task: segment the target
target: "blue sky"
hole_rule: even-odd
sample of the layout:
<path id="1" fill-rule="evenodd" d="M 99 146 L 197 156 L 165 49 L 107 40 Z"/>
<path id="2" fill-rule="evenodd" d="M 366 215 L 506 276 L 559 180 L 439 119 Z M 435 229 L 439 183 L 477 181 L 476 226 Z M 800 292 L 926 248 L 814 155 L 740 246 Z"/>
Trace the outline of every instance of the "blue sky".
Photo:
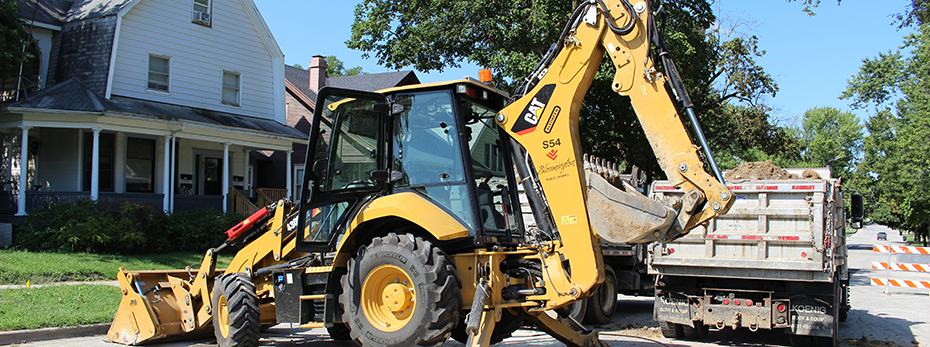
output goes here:
<path id="1" fill-rule="evenodd" d="M 810 107 L 829 106 L 854 112 L 864 119 L 874 111 L 868 110 L 851 110 L 846 100 L 836 99 L 846 87 L 848 78 L 857 72 L 862 60 L 898 47 L 907 31 L 898 31 L 892 24 L 891 14 L 903 11 L 910 0 L 885 0 L 881 1 L 843 0 L 840 6 L 832 0 L 823 0 L 812 17 L 802 12 L 800 3 L 781 0 L 716 0 L 712 5 L 723 27 L 732 27 L 732 23 L 740 23 L 737 32 L 753 34 L 759 37 L 759 46 L 767 52 L 758 63 L 777 80 L 780 90 L 775 97 L 766 102 L 775 109 L 773 116 L 783 124 L 793 124 Z M 350 36 L 356 1 L 258 0 L 254 0 L 284 53 L 286 64 L 307 66 L 312 55 L 335 55 L 349 67 L 362 66 L 364 71 L 371 73 L 392 71 L 377 65 L 376 58 L 362 59 L 362 52 L 348 49 L 344 43 Z M 422 82 L 432 82 L 459 78 L 467 75 L 477 78 L 478 66 L 465 65 L 460 69 L 448 69 L 441 73 L 416 73 Z M 681 66 L 687 62 L 677 61 Z"/>

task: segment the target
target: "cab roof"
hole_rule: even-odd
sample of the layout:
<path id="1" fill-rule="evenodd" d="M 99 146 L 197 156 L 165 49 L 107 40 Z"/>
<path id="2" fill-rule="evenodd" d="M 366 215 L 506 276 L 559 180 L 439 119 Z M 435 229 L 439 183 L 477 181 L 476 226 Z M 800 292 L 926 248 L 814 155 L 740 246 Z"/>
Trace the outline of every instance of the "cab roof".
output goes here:
<path id="1" fill-rule="evenodd" d="M 376 91 L 379 93 L 388 94 L 403 91 L 426 89 L 441 89 L 444 87 L 451 88 L 457 85 L 465 84 L 497 94 L 505 98 L 510 98 L 509 94 L 496 88 L 484 84 L 471 78 L 463 78 L 465 79 L 460 79 L 438 82 L 419 84 L 415 84 L 388 88 Z"/>

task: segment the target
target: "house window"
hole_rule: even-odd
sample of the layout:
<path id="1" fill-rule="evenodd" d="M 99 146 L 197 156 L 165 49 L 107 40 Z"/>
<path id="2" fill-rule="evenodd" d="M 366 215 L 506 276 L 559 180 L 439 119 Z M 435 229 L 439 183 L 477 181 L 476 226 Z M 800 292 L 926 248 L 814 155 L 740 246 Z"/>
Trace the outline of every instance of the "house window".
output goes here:
<path id="1" fill-rule="evenodd" d="M 222 80 L 222 103 L 228 105 L 239 106 L 240 78 L 240 74 L 224 70 Z"/>
<path id="2" fill-rule="evenodd" d="M 206 26 L 211 26 L 211 7 L 210 0 L 193 0 L 192 23 L 198 24 Z"/>
<path id="3" fill-rule="evenodd" d="M 170 58 L 156 55 L 149 55 L 148 80 L 147 89 L 150 90 L 169 92 L 170 62 Z"/>
<path id="4" fill-rule="evenodd" d="M 126 192 L 150 193 L 154 193 L 155 150 L 155 141 L 149 139 L 127 138 L 127 155 L 125 167 L 125 176 Z"/>
<path id="5" fill-rule="evenodd" d="M 302 164 L 299 166 L 294 166 L 294 174 L 293 189 L 291 193 L 292 201 L 294 201 L 302 194 L 304 170 L 305 170 Z"/>
<path id="6" fill-rule="evenodd" d="M 503 163 L 503 159 L 500 154 L 500 147 L 495 144 L 487 143 L 485 148 L 486 150 L 485 165 L 491 170 L 497 172 L 503 171 L 504 164 Z"/>
<path id="7" fill-rule="evenodd" d="M 114 192 L 115 144 L 115 136 L 111 133 L 101 133 L 99 136 L 99 142 L 98 189 L 102 192 Z M 93 155 L 93 140 L 94 136 L 92 132 L 85 132 L 83 144 L 83 191 L 91 191 L 91 186 Z"/>

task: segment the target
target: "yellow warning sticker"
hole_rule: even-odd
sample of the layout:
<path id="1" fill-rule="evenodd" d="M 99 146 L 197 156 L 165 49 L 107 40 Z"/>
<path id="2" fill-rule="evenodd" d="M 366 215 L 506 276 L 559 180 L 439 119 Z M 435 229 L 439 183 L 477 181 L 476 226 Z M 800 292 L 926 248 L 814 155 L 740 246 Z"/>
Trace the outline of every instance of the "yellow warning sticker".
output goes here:
<path id="1" fill-rule="evenodd" d="M 646 86 L 645 85 L 641 85 L 640 88 L 643 95 L 647 95 L 648 94 L 648 90 Z"/>
<path id="2" fill-rule="evenodd" d="M 563 225 L 572 224 L 576 224 L 577 222 L 577 216 L 575 215 L 569 215 L 565 216 L 561 216 L 561 224 Z"/>

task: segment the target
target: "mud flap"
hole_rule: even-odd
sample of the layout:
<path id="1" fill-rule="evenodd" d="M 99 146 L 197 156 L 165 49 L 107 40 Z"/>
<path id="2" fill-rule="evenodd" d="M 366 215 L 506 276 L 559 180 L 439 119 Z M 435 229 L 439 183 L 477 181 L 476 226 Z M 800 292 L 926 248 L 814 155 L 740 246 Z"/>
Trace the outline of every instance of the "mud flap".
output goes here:
<path id="1" fill-rule="evenodd" d="M 663 321 L 690 326 L 692 325 L 693 320 L 700 320 L 700 317 L 695 317 L 694 303 L 687 296 L 677 295 L 663 294 L 665 295 L 656 295 L 654 307 L 654 320 L 659 322 Z"/>
<path id="2" fill-rule="evenodd" d="M 835 308 L 825 301 L 809 297 L 791 298 L 790 323 L 790 330 L 792 334 L 813 336 L 832 337 L 835 328 L 834 323 L 835 321 L 834 316 Z"/>

